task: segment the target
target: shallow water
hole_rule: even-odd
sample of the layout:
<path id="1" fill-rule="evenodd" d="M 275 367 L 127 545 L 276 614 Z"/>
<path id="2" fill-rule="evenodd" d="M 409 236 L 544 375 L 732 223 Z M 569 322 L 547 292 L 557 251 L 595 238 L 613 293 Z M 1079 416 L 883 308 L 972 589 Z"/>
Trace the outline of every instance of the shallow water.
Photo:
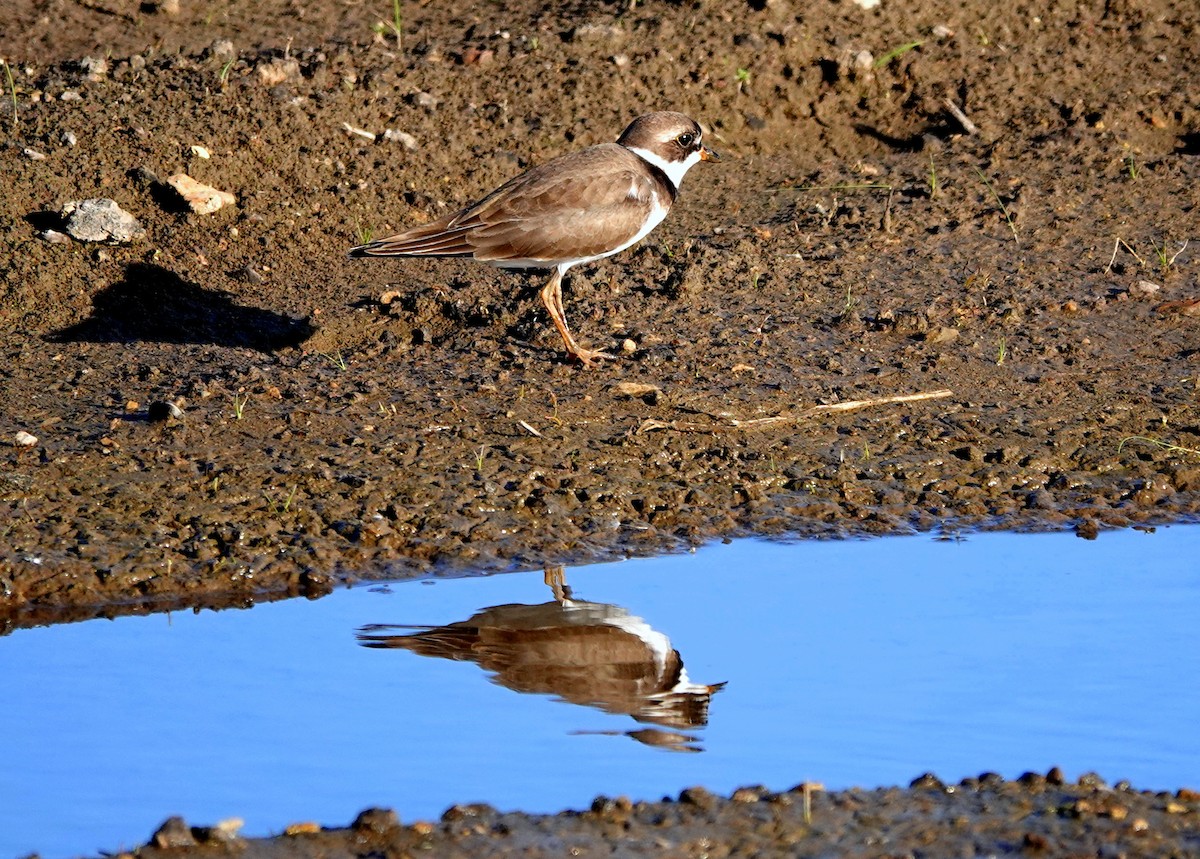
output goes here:
<path id="1" fill-rule="evenodd" d="M 567 569 L 567 582 L 593 621 L 584 655 L 620 642 L 671 642 L 694 685 L 728 683 L 711 696 L 706 727 L 672 711 L 657 724 L 607 710 L 635 710 L 639 701 L 627 687 L 581 688 L 578 682 L 603 667 L 507 676 L 512 685 L 536 685 L 553 673 L 561 693 L 593 704 L 567 704 L 548 694 L 520 694 L 495 682 L 475 663 L 359 646 L 355 631 L 372 624 L 452 624 L 487 606 L 552 603 L 542 572 L 352 588 L 313 602 L 292 600 L 241 611 L 179 613 L 18 631 L 0 641 L 0 730 L 8 740 L 0 787 L 0 857 L 38 850 L 48 859 L 138 844 L 172 813 L 196 825 L 243 817 L 246 835 L 267 834 L 302 819 L 341 826 L 370 804 L 395 807 L 405 821 L 435 817 L 454 802 L 485 801 L 507 810 L 548 811 L 584 806 L 598 793 L 654 799 L 697 783 L 721 792 L 756 782 L 780 790 L 809 779 L 833 788 L 905 783 L 928 769 L 949 781 L 991 770 L 1010 777 L 1059 764 L 1071 778 L 1090 770 L 1149 789 L 1200 785 L 1200 564 L 1200 526 L 1104 533 L 1091 543 L 1069 535 L 978 534 L 956 542 L 917 537 L 783 544 L 749 540 L 708 547 L 694 554 Z M 675 750 L 647 745 L 673 733 Z M 545 620 L 560 608 L 520 609 Z M 564 622 L 580 626 L 578 605 Z"/>

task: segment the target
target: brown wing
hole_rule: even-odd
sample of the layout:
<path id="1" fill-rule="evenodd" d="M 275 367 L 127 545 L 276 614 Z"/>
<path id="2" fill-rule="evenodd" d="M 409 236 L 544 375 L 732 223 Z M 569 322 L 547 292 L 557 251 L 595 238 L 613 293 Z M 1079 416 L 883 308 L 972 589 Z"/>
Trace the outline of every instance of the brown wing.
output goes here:
<path id="1" fill-rule="evenodd" d="M 617 144 L 606 144 L 561 157 L 513 179 L 474 205 L 438 221 L 353 249 L 351 256 L 469 256 L 499 264 L 524 260 L 554 262 L 600 255 L 626 243 L 637 233 L 655 205 L 670 206 L 670 195 L 661 178 L 648 172 L 638 157 Z"/>

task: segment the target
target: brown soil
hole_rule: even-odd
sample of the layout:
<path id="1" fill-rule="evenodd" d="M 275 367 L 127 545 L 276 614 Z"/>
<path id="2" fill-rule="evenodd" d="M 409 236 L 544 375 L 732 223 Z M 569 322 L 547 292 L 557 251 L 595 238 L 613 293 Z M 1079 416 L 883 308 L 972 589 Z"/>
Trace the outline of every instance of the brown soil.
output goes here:
<path id="1" fill-rule="evenodd" d="M 1200 508 L 1199 334 L 1200 6 L 1157 0 L 1053 4 L 885 0 L 875 11 L 847 2 L 500 4 L 404 4 L 403 43 L 376 26 L 391 4 L 18 0 L 0 7 L 0 56 L 9 62 L 0 119 L 0 622 L 15 626 L 108 613 L 320 593 L 342 578 L 523 567 L 677 548 L 740 533 L 833 535 L 967 527 L 1109 527 L 1194 516 Z M 620 360 L 589 371 L 567 361 L 535 295 L 541 279 L 458 261 L 367 262 L 345 258 L 346 248 L 468 203 L 526 166 L 616 136 L 637 113 L 668 107 L 698 117 L 725 162 L 693 169 L 667 222 L 637 248 L 570 274 L 566 311 L 584 344 L 623 352 Z M 147 233 L 124 246 L 46 241 L 67 201 L 109 197 L 140 219 Z M 215 214 L 190 214 L 161 180 L 182 171 L 237 198 Z M 813 414 L 809 406 L 942 390 L 948 398 Z M 169 401 L 183 416 L 155 419 Z"/>

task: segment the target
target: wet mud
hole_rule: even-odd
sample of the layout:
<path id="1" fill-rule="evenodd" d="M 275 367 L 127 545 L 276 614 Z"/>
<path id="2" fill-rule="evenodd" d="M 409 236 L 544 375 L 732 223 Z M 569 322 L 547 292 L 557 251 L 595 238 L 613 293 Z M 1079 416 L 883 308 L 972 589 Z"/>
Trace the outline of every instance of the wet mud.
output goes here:
<path id="1" fill-rule="evenodd" d="M 398 30 L 388 5 L 21 0 L 0 12 L 0 551 L 0 621 L 5 628 L 120 613 L 320 594 L 346 579 L 512 569 L 673 550 L 740 534 L 831 536 L 972 528 L 1074 528 L 1086 538 L 1105 528 L 1194 518 L 1200 507 L 1199 101 L 1200 9 L 1174 2 L 991 3 L 717 3 L 405 5 Z M 633 116 L 660 108 L 694 115 L 724 159 L 692 170 L 667 221 L 636 248 L 569 273 L 565 310 L 581 342 L 621 356 L 593 370 L 568 362 L 536 296 L 543 279 L 458 261 L 348 260 L 347 248 L 465 205 L 529 165 L 617 136 Z M 128 242 L 70 239 L 68 203 L 109 198 L 138 221 Z M 203 214 L 179 194 L 179 173 L 233 197 Z"/>
<path id="2" fill-rule="evenodd" d="M 680 548 L 736 533 L 834 535 L 968 527 L 1110 527 L 1193 516 L 1200 505 L 1200 431 L 1196 419 L 1197 179 L 1196 10 L 1186 4 L 1080 4 L 1069 11 L 946 4 L 865 11 L 848 2 L 806 11 L 786 3 L 570 8 L 407 9 L 402 44 L 366 12 L 297 10 L 291 37 L 256 27 L 260 11 L 118 4 L 144 41 L 102 41 L 120 16 L 73 4 L 24 4 L 0 46 L 14 75 L 4 139 L 0 280 L 1 596 L 15 622 L 64 607 L 314 591 L 342 578 L 517 567 Z M 692 170 L 669 220 L 637 248 L 570 273 L 566 310 L 582 342 L 622 354 L 592 371 L 566 361 L 535 294 L 543 279 L 459 261 L 347 260 L 347 247 L 469 202 L 526 166 L 617 135 L 632 115 L 665 106 L 700 116 L 726 160 Z M 68 202 L 108 197 L 136 217 L 144 233 L 124 244 L 56 240 Z M 166 180 L 183 172 L 236 200 L 209 214 L 193 213 Z M 940 399 L 813 413 L 810 407 L 945 390 Z"/>

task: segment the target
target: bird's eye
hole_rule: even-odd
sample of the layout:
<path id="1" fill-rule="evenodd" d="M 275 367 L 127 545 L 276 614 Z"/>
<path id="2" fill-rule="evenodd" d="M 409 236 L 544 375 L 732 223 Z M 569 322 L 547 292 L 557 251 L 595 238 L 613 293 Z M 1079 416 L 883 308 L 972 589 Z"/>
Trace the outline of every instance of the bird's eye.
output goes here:
<path id="1" fill-rule="evenodd" d="M 686 132 L 677 137 L 676 141 L 682 148 L 688 148 L 695 142 L 695 135 L 690 132 Z"/>

